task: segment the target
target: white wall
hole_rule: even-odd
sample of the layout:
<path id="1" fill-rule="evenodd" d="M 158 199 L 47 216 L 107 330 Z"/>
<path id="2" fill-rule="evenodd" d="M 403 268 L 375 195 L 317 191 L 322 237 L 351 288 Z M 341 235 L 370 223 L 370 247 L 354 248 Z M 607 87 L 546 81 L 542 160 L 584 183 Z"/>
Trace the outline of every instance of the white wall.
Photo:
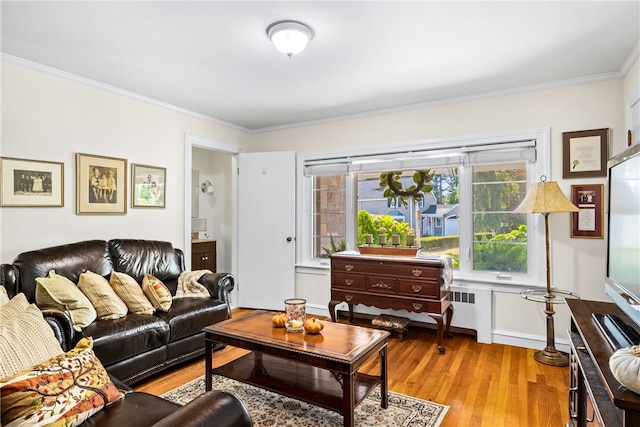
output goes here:
<path id="1" fill-rule="evenodd" d="M 537 128 L 551 128 L 551 179 L 557 181 L 565 194 L 569 196 L 571 184 L 592 184 L 607 183 L 605 178 L 562 180 L 562 132 L 602 128 L 610 128 L 610 153 L 615 154 L 626 147 L 623 79 L 605 81 L 513 95 L 426 107 L 412 110 L 286 129 L 255 135 L 249 148 L 254 151 L 281 150 L 295 150 L 299 152 L 310 152 L 321 146 L 327 150 L 342 150 L 367 146 L 389 146 L 400 143 Z M 555 286 L 578 293 L 583 299 L 607 300 L 604 290 L 606 239 L 571 239 L 569 214 L 550 215 L 552 266 L 552 281 Z M 543 305 L 523 300 L 517 292 L 496 290 L 493 294 L 492 326 L 495 342 L 518 342 L 520 338 L 537 340 L 544 346 L 546 325 Z M 326 307 L 330 277 L 302 271 L 297 274 L 297 296 L 306 298 L 311 307 Z M 566 331 L 569 326 L 569 313 L 564 305 L 556 305 L 556 334 L 559 341 L 566 341 Z"/>
<path id="2" fill-rule="evenodd" d="M 185 132 L 232 144 L 242 145 L 250 135 L 232 128 L 182 113 L 2 61 L 1 156 L 64 162 L 64 208 L 0 208 L 0 262 L 9 262 L 19 253 L 23 251 L 88 239 L 141 238 L 171 241 L 174 246 L 184 249 L 184 148 Z M 132 209 L 128 200 L 127 215 L 108 216 L 102 215 L 75 215 L 75 156 L 76 152 L 124 158 L 130 163 L 140 163 L 167 168 L 166 209 Z"/>
<path id="3" fill-rule="evenodd" d="M 626 78 L 507 96 L 423 107 L 411 110 L 250 135 L 229 127 L 4 62 L 2 66 L 1 156 L 57 161 L 65 163 L 65 206 L 61 208 L 0 208 L 0 262 L 10 262 L 18 252 L 92 238 L 134 237 L 166 240 L 181 248 L 184 241 L 184 133 L 249 148 L 253 151 L 289 150 L 310 152 L 321 146 L 328 150 L 382 146 L 415 141 L 546 127 L 551 128 L 551 179 L 558 181 L 565 194 L 569 194 L 571 184 L 605 184 L 606 178 L 562 180 L 562 132 L 606 127 L 611 129 L 610 154 L 620 152 L 626 145 L 625 99 L 637 91 L 640 72 L 637 62 Z M 124 158 L 132 162 L 167 167 L 167 209 L 129 209 L 125 216 L 75 215 L 75 177 L 74 156 L 78 152 Z M 570 239 L 569 215 L 557 214 L 550 217 L 553 282 L 555 286 L 576 292 L 585 299 L 608 300 L 603 291 L 606 246 L 604 239 Z M 493 296 L 492 327 L 496 337 L 536 337 L 544 343 L 545 323 L 541 305 L 522 300 L 517 293 L 495 292 Z M 329 294 L 329 275 L 298 271 L 296 284 L 297 296 L 307 298 L 311 306 L 326 307 Z M 557 306 L 556 333 L 562 341 L 570 319 L 565 306 Z M 212 230 L 212 236 L 226 239 L 227 230 Z"/>

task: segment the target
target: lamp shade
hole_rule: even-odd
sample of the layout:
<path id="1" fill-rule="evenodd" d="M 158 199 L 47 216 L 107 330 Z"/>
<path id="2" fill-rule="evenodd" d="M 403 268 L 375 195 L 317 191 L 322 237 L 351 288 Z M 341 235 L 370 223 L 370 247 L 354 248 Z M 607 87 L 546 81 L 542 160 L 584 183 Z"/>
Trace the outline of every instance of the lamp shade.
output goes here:
<path id="1" fill-rule="evenodd" d="M 569 201 L 559 188 L 557 182 L 553 181 L 543 182 L 532 184 L 524 200 L 521 203 L 512 213 L 543 213 L 568 212 L 578 212 L 579 208 Z"/>
<path id="2" fill-rule="evenodd" d="M 313 37 L 313 31 L 307 26 L 299 22 L 293 21 L 281 21 L 270 25 L 267 29 L 268 36 L 279 51 L 285 54 L 290 58 L 295 54 L 302 52 Z"/>

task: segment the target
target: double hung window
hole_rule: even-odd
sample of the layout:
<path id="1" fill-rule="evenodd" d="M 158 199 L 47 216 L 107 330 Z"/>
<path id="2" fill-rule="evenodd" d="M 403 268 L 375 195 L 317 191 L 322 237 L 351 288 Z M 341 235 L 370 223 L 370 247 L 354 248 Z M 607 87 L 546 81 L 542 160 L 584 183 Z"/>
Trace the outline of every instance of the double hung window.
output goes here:
<path id="1" fill-rule="evenodd" d="M 335 251 L 353 250 L 362 245 L 398 244 L 404 246 L 413 243 L 423 255 L 447 255 L 453 258 L 456 278 L 517 284 L 531 284 L 541 280 L 539 256 L 542 249 L 538 220 L 531 215 L 512 213 L 525 196 L 529 184 L 548 174 L 548 130 L 539 130 L 503 135 L 426 143 L 348 154 L 301 156 L 300 163 L 302 196 L 299 200 L 298 264 L 304 266 L 328 266 L 328 257 Z M 429 171 L 431 191 L 418 200 L 384 196 L 380 183 L 381 173 L 398 172 L 404 190 L 414 185 L 414 175 L 418 171 Z"/>

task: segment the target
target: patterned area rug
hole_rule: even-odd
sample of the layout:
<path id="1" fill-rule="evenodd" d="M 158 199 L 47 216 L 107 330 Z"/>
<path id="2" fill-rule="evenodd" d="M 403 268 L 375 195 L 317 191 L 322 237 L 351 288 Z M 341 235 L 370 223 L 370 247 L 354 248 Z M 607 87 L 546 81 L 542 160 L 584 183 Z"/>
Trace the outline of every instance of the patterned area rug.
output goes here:
<path id="1" fill-rule="evenodd" d="M 338 427 L 343 425 L 343 417 L 335 412 L 223 377 L 215 375 L 213 380 L 215 389 L 225 390 L 234 394 L 244 401 L 250 412 L 256 427 L 262 426 L 277 427 L 281 426 L 300 427 Z M 392 392 L 388 396 L 389 403 L 387 410 L 380 407 L 380 392 L 377 388 L 355 409 L 356 426 L 361 427 L 369 426 L 438 427 L 447 412 L 448 406 L 438 404 Z M 184 405 L 205 391 L 204 376 L 162 395 L 166 399 Z"/>

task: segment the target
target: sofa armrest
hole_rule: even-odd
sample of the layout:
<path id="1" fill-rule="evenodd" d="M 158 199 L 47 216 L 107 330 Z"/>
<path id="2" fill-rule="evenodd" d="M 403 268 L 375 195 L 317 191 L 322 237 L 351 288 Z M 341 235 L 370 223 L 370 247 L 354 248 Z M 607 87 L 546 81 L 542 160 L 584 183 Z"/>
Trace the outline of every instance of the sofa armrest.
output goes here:
<path id="1" fill-rule="evenodd" d="M 229 273 L 210 273 L 202 276 L 198 281 L 201 284 L 207 288 L 212 297 L 224 302 L 227 306 L 228 317 L 231 318 L 231 308 L 229 298 L 229 294 L 234 288 L 235 284 L 235 280 L 233 275 Z"/>
<path id="2" fill-rule="evenodd" d="M 0 285 L 4 286 L 7 292 L 9 298 L 13 298 L 18 292 L 17 288 L 19 279 L 18 278 L 19 274 L 19 270 L 12 264 L 0 264 Z"/>
<path id="3" fill-rule="evenodd" d="M 243 402 L 235 396 L 227 392 L 217 390 L 213 390 L 205 393 L 163 419 L 154 425 L 154 427 L 172 427 L 176 426 L 187 427 L 204 427 L 208 426 L 215 427 L 249 427 L 253 425 L 249 412 Z"/>
<path id="4" fill-rule="evenodd" d="M 51 307 L 41 307 L 40 309 L 46 322 L 50 325 L 57 340 L 59 341 L 62 348 L 65 352 L 71 350 L 75 345 L 75 333 L 73 328 L 71 319 L 69 317 L 64 311 Z"/>

